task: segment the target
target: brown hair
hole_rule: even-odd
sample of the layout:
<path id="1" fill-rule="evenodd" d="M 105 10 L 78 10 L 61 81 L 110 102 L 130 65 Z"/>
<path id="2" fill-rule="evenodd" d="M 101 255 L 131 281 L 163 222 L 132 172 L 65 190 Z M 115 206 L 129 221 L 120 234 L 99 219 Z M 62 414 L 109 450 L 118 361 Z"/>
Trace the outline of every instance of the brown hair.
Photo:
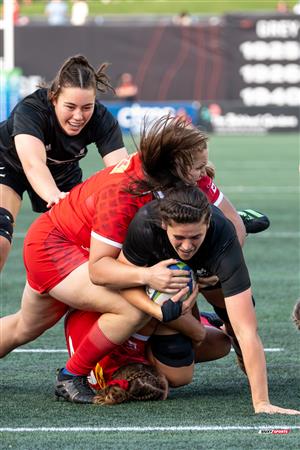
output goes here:
<path id="1" fill-rule="evenodd" d="M 59 70 L 56 76 L 48 88 L 48 96 L 49 100 L 57 99 L 63 87 L 78 87 L 82 89 L 86 89 L 93 88 L 96 94 L 96 91 L 105 92 L 109 89 L 114 91 L 109 79 L 105 72 L 105 71 L 109 64 L 105 63 L 101 64 L 97 70 L 95 70 L 85 57 L 81 55 L 77 55 L 71 57 L 66 60 Z"/>
<path id="2" fill-rule="evenodd" d="M 159 200 L 159 204 L 160 218 L 164 223 L 169 224 L 173 221 L 180 224 L 191 223 L 196 223 L 202 221 L 207 224 L 211 215 L 211 209 L 206 195 L 196 186 L 187 186 L 182 183 L 178 183 L 175 187 L 165 192 L 165 197 Z"/>
<path id="3" fill-rule="evenodd" d="M 206 174 L 212 179 L 216 178 L 215 177 L 215 168 L 214 164 L 210 161 L 209 160 L 206 166 L 205 165 Z"/>
<path id="4" fill-rule="evenodd" d="M 183 119 L 168 115 L 162 117 L 156 121 L 149 127 L 145 119 L 141 135 L 139 150 L 142 166 L 146 179 L 136 181 L 131 186 L 131 192 L 140 193 L 146 190 L 152 191 L 165 189 L 174 185 L 177 181 L 181 180 L 187 183 L 188 177 L 193 164 L 193 157 L 196 152 L 201 152 L 207 148 L 207 142 L 208 138 L 206 134 L 187 122 Z"/>
<path id="5" fill-rule="evenodd" d="M 168 394 L 168 383 L 166 377 L 157 370 L 154 366 L 136 363 L 121 367 L 115 372 L 113 376 L 112 384 L 97 392 L 97 394 L 94 399 L 94 403 L 104 405 L 112 405 L 130 401 L 165 400 Z M 127 381 L 125 389 L 124 387 L 124 380 Z"/>

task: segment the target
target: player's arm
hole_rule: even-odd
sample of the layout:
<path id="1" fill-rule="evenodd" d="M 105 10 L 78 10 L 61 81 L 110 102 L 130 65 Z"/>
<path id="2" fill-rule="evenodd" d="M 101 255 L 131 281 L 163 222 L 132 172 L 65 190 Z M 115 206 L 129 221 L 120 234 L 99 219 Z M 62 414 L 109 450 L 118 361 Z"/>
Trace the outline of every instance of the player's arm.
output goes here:
<path id="1" fill-rule="evenodd" d="M 127 148 L 123 147 L 109 153 L 103 157 L 103 161 L 106 167 L 108 167 L 116 164 L 123 159 L 127 158 L 128 156 Z"/>
<path id="2" fill-rule="evenodd" d="M 243 356 L 244 363 L 247 374 L 249 380 L 252 398 L 253 406 L 256 413 L 273 413 L 300 414 L 300 412 L 292 410 L 281 408 L 271 404 L 269 400 L 266 363 L 263 346 L 257 331 L 257 325 L 256 316 L 252 301 L 251 288 L 241 293 L 230 297 L 225 297 L 225 302 L 228 315 L 233 329 L 240 346 Z"/>
<path id="3" fill-rule="evenodd" d="M 43 142 L 39 139 L 33 136 L 25 134 L 20 134 L 15 136 L 14 140 L 15 142 L 16 150 L 27 178 L 33 189 L 41 198 L 47 202 L 47 208 L 59 202 L 60 199 L 65 197 L 68 193 L 62 192 L 58 189 L 49 169 L 46 164 L 46 150 Z"/>
<path id="4" fill-rule="evenodd" d="M 193 314 L 189 311 L 190 312 L 181 316 L 177 319 L 168 323 L 168 328 L 176 331 L 190 338 L 195 346 L 199 346 L 203 341 L 206 335 L 206 330 L 201 321 L 195 318 Z M 160 334 L 158 330 L 158 334 Z"/>
<path id="5" fill-rule="evenodd" d="M 106 243 L 91 235 L 89 265 L 89 272 L 91 281 L 95 284 L 115 289 L 119 289 L 131 287 L 148 285 L 158 290 L 172 294 L 187 285 L 190 279 L 188 276 L 184 277 L 183 275 L 187 275 L 187 271 L 172 270 L 168 269 L 168 265 L 176 263 L 176 259 L 170 259 L 159 263 L 150 267 L 141 267 L 131 264 L 120 251 L 120 248 Z"/>
<path id="6" fill-rule="evenodd" d="M 243 222 L 240 216 L 235 208 L 228 199 L 224 196 L 223 196 L 222 200 L 218 205 L 218 207 L 228 219 L 232 222 L 235 227 L 238 239 L 241 245 L 242 246 L 243 246 L 246 238 L 246 230 Z"/>
<path id="7" fill-rule="evenodd" d="M 131 286 L 139 286 L 148 284 L 152 278 L 151 267 L 139 267 L 116 259 L 120 250 L 113 246 L 98 241 L 92 236 L 91 241 L 89 264 L 89 272 L 91 280 L 94 284 L 98 284 L 117 289 L 127 288 Z M 175 320 L 180 314 L 184 314 L 191 309 L 196 300 L 198 290 L 196 288 L 192 295 L 183 303 L 181 308 L 175 308 L 177 311 L 166 311 L 165 316 L 161 307 L 153 302 L 146 294 L 144 288 L 134 287 L 132 289 L 123 289 L 122 294 L 126 300 L 147 314 L 161 321 Z M 188 286 L 179 292 L 178 289 L 169 289 L 177 292 L 172 298 L 176 304 L 188 291 Z M 165 263 L 165 269 L 169 278 L 173 276 L 173 272 L 181 272 L 177 270 L 172 272 L 167 266 L 176 260 L 168 260 L 158 264 Z M 178 284 L 178 275 L 175 280 Z M 101 252 L 102 258 L 99 258 Z"/>

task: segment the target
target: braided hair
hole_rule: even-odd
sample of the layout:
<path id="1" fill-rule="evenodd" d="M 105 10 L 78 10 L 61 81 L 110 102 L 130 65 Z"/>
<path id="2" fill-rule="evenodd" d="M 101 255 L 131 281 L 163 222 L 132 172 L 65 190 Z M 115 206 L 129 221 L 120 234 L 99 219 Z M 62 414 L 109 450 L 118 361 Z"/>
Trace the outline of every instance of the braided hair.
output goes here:
<path id="1" fill-rule="evenodd" d="M 142 401 L 165 400 L 168 394 L 168 383 L 166 377 L 162 374 L 153 366 L 140 363 L 133 363 L 122 367 L 115 372 L 112 380 L 105 388 L 98 392 L 94 399 L 94 404 L 108 405 L 112 405 L 130 401 Z"/>
<path id="2" fill-rule="evenodd" d="M 206 225 L 209 221 L 211 214 L 211 210 L 210 205 L 206 196 L 197 186 L 188 186 L 181 182 L 179 182 L 172 188 L 166 191 L 163 198 L 159 199 L 158 205 L 159 213 L 159 219 L 166 224 L 170 224 L 172 222 L 183 224 L 188 223 L 195 223 L 203 221 Z"/>
<path id="3" fill-rule="evenodd" d="M 105 72 L 106 68 L 110 65 L 107 63 L 103 63 L 95 70 L 85 57 L 81 55 L 77 55 L 71 57 L 66 60 L 59 70 L 56 76 L 48 88 L 48 99 L 50 100 L 57 99 L 63 87 L 77 87 L 83 89 L 93 88 L 96 94 L 96 91 L 105 92 L 109 89 L 114 92 L 114 88 L 111 86 L 110 81 Z"/>

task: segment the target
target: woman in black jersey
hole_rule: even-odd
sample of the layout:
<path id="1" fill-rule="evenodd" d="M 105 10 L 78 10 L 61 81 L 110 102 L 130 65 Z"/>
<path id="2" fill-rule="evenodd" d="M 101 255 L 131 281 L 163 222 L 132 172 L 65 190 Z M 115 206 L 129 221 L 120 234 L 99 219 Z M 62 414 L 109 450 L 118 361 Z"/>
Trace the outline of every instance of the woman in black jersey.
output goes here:
<path id="1" fill-rule="evenodd" d="M 120 262 L 144 267 L 153 265 L 159 261 L 178 257 L 189 265 L 198 277 L 215 277 L 218 281 L 207 297 L 224 321 L 226 327 L 241 350 L 245 371 L 249 381 L 255 413 L 267 413 L 300 414 L 300 411 L 282 408 L 271 404 L 269 400 L 266 365 L 263 347 L 257 331 L 256 315 L 252 300 L 250 279 L 241 248 L 233 225 L 218 208 L 209 204 L 205 195 L 195 186 L 186 186 L 181 184 L 165 193 L 165 197 L 148 203 L 140 209 L 130 224 L 124 245 L 119 257 Z M 142 288 L 132 288 L 122 292 L 126 299 L 132 304 L 153 317 L 160 318 L 162 307 L 151 300 Z M 177 319 L 176 330 L 182 332 L 193 339 L 193 331 L 196 327 L 191 320 L 187 322 L 185 315 Z M 169 299 L 164 305 L 164 315 L 183 302 L 175 303 Z M 167 349 L 162 349 L 160 343 L 154 356 L 158 359 L 167 355 Z M 183 320 L 183 327 L 177 324 Z"/>
<path id="2" fill-rule="evenodd" d="M 95 143 L 106 167 L 112 165 L 127 156 L 118 122 L 106 108 L 96 98 L 97 91 L 104 92 L 108 89 L 113 89 L 105 72 L 107 65 L 103 64 L 95 71 L 84 56 L 70 57 L 61 67 L 49 88 L 41 88 L 19 102 L 7 120 L 0 124 L 0 271 L 6 261 L 10 248 L 14 224 L 20 208 L 24 191 L 28 192 L 34 212 L 44 212 L 65 197 L 70 189 L 82 181 L 82 174 L 78 161 L 87 154 L 87 145 Z"/>

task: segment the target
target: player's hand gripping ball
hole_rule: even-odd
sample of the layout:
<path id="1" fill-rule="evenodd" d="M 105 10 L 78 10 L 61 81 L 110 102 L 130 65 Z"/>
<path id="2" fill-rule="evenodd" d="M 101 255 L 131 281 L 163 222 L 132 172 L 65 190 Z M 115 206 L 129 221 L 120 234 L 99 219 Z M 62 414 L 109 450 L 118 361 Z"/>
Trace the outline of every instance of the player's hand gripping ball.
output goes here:
<path id="1" fill-rule="evenodd" d="M 181 299 L 181 301 L 185 301 L 192 293 L 194 289 L 196 282 L 195 276 L 193 270 L 185 263 L 181 261 L 178 261 L 177 263 L 169 265 L 168 268 L 172 270 L 184 270 L 189 271 L 190 275 L 190 280 L 188 284 L 189 290 Z M 147 294 L 150 298 L 152 300 L 159 305 L 162 305 L 174 295 L 174 294 L 163 293 L 152 288 L 148 286 L 146 288 L 146 292 Z"/>

